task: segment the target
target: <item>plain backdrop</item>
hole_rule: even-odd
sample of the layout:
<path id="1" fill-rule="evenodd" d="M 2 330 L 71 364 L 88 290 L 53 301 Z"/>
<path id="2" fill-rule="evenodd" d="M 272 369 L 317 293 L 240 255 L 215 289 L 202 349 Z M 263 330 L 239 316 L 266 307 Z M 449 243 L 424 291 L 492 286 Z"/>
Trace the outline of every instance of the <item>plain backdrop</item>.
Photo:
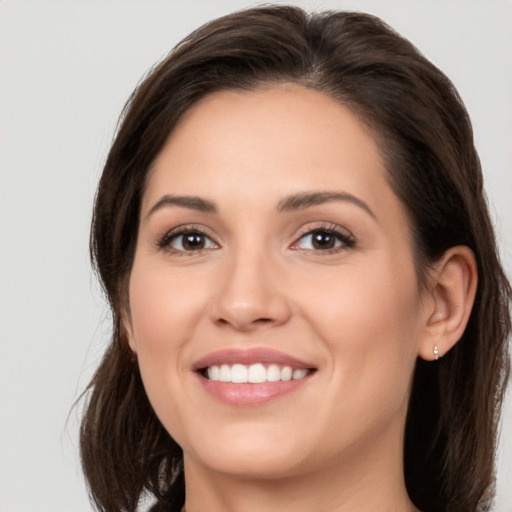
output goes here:
<path id="1" fill-rule="evenodd" d="M 5 0 L 0 2 L 0 230 L 0 512 L 83 512 L 91 510 L 79 466 L 77 444 L 78 410 L 69 411 L 91 376 L 109 338 L 108 312 L 88 262 L 88 234 L 93 196 L 121 108 L 142 75 L 188 32 L 210 19 L 255 3 L 242 0 L 182 1 L 86 0 Z M 474 124 L 476 143 L 482 160 L 490 202 L 506 267 L 511 274 L 512 250 L 512 2 L 505 0 L 409 0 L 341 1 L 314 0 L 296 2 L 307 9 L 344 8 L 377 14 L 410 39 L 453 80 L 468 108 Z M 509 392 L 500 442 L 496 512 L 512 512 L 512 398 Z"/>

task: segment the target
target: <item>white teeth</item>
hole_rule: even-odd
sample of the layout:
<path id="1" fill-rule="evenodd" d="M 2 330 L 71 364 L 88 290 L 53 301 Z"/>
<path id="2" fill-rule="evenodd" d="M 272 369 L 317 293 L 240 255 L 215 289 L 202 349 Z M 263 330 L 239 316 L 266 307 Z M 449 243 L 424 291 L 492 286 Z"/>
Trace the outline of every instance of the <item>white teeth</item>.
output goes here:
<path id="1" fill-rule="evenodd" d="M 304 378 L 307 374 L 308 373 L 307 369 L 295 369 L 293 373 L 293 380 L 296 380 Z"/>
<path id="2" fill-rule="evenodd" d="M 240 383 L 258 383 L 284 381 L 296 380 L 305 378 L 309 373 L 309 369 L 297 369 L 293 370 L 290 366 L 280 366 L 276 364 L 271 364 L 267 367 L 260 363 L 257 363 L 249 366 L 238 364 L 230 365 L 226 364 L 210 366 L 207 370 L 207 378 L 213 381 Z"/>
<path id="3" fill-rule="evenodd" d="M 220 368 L 217 366 L 212 366 L 212 367 L 208 369 L 208 375 L 209 379 L 218 381 L 219 379 L 220 381 Z"/>
<path id="4" fill-rule="evenodd" d="M 236 383 L 247 383 L 248 379 L 248 372 L 247 368 L 243 365 L 239 364 L 236 364 L 231 367 L 231 382 Z"/>
<path id="5" fill-rule="evenodd" d="M 283 381 L 287 381 L 291 380 L 293 375 L 292 368 L 288 366 L 284 366 L 281 370 L 281 380 Z"/>
<path id="6" fill-rule="evenodd" d="M 275 382 L 280 380 L 281 378 L 281 371 L 278 365 L 274 364 L 271 364 L 267 369 L 267 381 L 271 382 Z"/>
<path id="7" fill-rule="evenodd" d="M 231 382 L 231 370 L 229 365 L 225 364 L 223 364 L 220 368 L 220 370 L 219 381 L 224 382 Z"/>
<path id="8" fill-rule="evenodd" d="M 267 378 L 266 371 L 265 367 L 261 364 L 254 364 L 249 367 L 248 374 L 248 382 L 253 383 L 261 383 L 266 382 Z"/>

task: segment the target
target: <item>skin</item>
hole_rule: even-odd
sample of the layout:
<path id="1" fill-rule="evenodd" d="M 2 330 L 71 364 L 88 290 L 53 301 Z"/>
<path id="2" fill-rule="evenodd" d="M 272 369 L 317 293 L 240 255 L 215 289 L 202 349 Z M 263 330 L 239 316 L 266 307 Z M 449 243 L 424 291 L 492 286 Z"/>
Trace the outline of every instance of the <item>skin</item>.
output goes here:
<path id="1" fill-rule="evenodd" d="M 136 252 L 129 285 L 129 308 L 125 320 L 130 346 L 137 355 L 146 391 L 162 424 L 183 449 L 187 490 L 186 511 L 338 511 L 371 510 L 375 512 L 416 510 L 408 498 L 403 479 L 402 442 L 412 375 L 417 356 L 432 360 L 434 343 L 443 355 L 460 337 L 470 311 L 477 273 L 469 250 L 454 247 L 436 266 L 429 287 L 420 287 L 413 262 L 410 229 L 403 207 L 390 186 L 378 148 L 362 123 L 340 104 L 324 94 L 291 84 L 248 92 L 225 91 L 208 96 L 186 113 L 154 163 L 143 199 Z M 246 407 L 223 403 L 206 392 L 192 367 L 197 360 L 221 349 L 273 348 L 311 364 L 317 370 L 299 389 L 262 404 Z M 314 192 L 345 193 L 345 197 L 298 209 L 279 210 L 287 196 Z M 325 251 L 312 246 L 311 230 L 338 229 L 351 243 L 336 239 L 334 250 Z M 163 238 L 179 226 L 206 233 L 204 250 L 190 249 L 179 236 Z M 190 205 L 164 203 L 163 196 L 198 197 L 216 204 L 217 212 L 201 211 Z"/>

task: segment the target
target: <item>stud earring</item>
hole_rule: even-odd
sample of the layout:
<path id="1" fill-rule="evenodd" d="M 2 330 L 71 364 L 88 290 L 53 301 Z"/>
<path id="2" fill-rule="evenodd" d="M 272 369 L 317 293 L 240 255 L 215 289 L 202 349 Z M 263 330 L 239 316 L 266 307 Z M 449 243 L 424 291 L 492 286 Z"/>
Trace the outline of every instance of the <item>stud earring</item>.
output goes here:
<path id="1" fill-rule="evenodd" d="M 434 360 L 436 360 L 436 362 L 439 358 L 439 351 L 437 345 L 435 345 L 433 349 Z"/>

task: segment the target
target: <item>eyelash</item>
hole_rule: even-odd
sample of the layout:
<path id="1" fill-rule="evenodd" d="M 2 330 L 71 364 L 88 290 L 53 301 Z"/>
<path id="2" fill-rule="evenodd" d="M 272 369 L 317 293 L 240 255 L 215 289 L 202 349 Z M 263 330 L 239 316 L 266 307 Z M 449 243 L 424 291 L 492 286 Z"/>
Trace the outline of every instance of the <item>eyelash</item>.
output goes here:
<path id="1" fill-rule="evenodd" d="M 203 237 L 218 247 L 218 244 L 202 229 L 193 225 L 189 225 L 185 226 L 182 226 L 168 232 L 161 238 L 157 242 L 158 249 L 167 250 L 170 254 L 182 256 L 196 254 L 209 250 L 214 249 L 214 247 L 202 248 L 195 250 L 186 250 L 176 249 L 171 246 L 171 243 L 175 240 L 186 235 L 197 235 Z"/>
<path id="2" fill-rule="evenodd" d="M 314 235 L 316 233 L 335 237 L 341 244 L 340 246 L 326 249 L 302 249 L 311 253 L 328 254 L 335 254 L 355 247 L 356 242 L 352 234 L 345 230 L 341 230 L 338 226 L 322 224 L 312 228 L 308 228 L 298 236 L 296 243 L 295 241 L 291 247 L 294 250 L 301 250 L 296 247 L 301 240 L 308 236 Z"/>
<path id="3" fill-rule="evenodd" d="M 178 227 L 168 232 L 157 241 L 158 248 L 162 250 L 167 250 L 170 254 L 182 256 L 202 253 L 203 252 L 220 247 L 204 230 L 197 226 L 191 225 Z M 290 247 L 293 250 L 301 250 L 297 246 L 301 240 L 316 233 L 335 237 L 342 244 L 336 247 L 325 249 L 302 249 L 305 251 L 322 254 L 335 254 L 352 248 L 357 244 L 352 235 L 333 225 L 318 225 L 313 228 L 309 228 L 301 233 L 296 240 Z M 186 235 L 198 235 L 209 241 L 217 247 L 200 248 L 196 250 L 192 250 L 176 249 L 171 247 L 171 243 L 175 240 Z"/>

